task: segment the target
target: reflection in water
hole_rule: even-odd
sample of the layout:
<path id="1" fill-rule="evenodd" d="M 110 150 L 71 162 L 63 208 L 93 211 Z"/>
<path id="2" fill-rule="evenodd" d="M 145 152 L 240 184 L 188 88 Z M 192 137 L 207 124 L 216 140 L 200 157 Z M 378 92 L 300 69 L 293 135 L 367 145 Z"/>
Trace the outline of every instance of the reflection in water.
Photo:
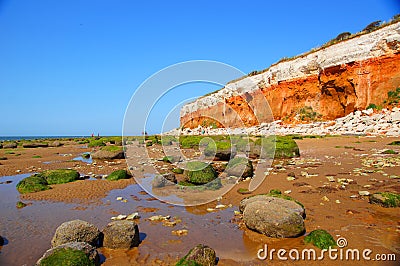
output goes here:
<path id="1" fill-rule="evenodd" d="M 242 239 L 242 232 L 235 223 L 231 222 L 235 208 L 229 208 L 211 213 L 204 213 L 205 206 L 193 207 L 186 208 L 165 203 L 155 200 L 148 194 L 143 192 L 140 186 L 135 184 L 122 189 L 113 190 L 99 204 L 68 204 L 60 202 L 30 201 L 30 205 L 22 209 L 16 209 L 16 202 L 20 200 L 19 194 L 15 187 L 18 182 L 31 174 L 23 174 L 14 176 L 0 177 L 0 181 L 12 180 L 12 184 L 0 184 L 0 211 L 2 219 L 0 230 L 0 234 L 9 240 L 9 244 L 2 247 L 0 258 L 0 265 L 33 265 L 50 246 L 50 242 L 57 227 L 63 222 L 76 219 L 85 220 L 95 225 L 101 230 L 111 221 L 111 217 L 120 214 L 130 214 L 138 211 L 141 217 L 137 221 L 143 242 L 139 247 L 140 253 L 128 252 L 129 256 L 139 256 L 157 258 L 162 258 L 166 256 L 181 256 L 185 252 L 198 243 L 206 243 L 217 251 L 219 258 L 245 257 L 246 249 Z M 179 219 L 183 221 L 172 227 L 165 226 L 160 222 L 151 222 L 146 219 L 154 215 L 169 215 L 174 219 Z M 170 231 L 184 229 L 189 231 L 187 236 L 175 236 Z M 127 202 L 117 201 L 116 197 L 123 197 Z M 111 253 L 112 256 L 113 251 L 107 251 L 104 255 Z"/>
<path id="2" fill-rule="evenodd" d="M 79 156 L 72 159 L 75 161 L 81 161 L 85 163 L 90 164 L 94 161 L 93 160 L 91 156 L 88 159 L 87 157 L 82 155 L 83 156 Z"/>

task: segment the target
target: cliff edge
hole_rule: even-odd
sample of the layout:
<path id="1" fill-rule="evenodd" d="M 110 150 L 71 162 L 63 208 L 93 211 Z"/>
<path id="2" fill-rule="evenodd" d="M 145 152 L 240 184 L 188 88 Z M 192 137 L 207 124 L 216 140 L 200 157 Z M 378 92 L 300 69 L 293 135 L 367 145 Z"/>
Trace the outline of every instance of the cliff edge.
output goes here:
<path id="1" fill-rule="evenodd" d="M 354 111 L 366 109 L 370 104 L 381 105 L 387 98 L 389 92 L 394 91 L 400 86 L 400 22 L 396 22 L 372 32 L 349 39 L 319 50 L 301 55 L 292 60 L 277 63 L 261 73 L 230 82 L 220 90 L 186 105 L 181 110 L 181 126 L 191 128 L 199 126 L 230 127 L 248 127 L 270 122 L 274 119 L 281 120 L 285 123 L 301 122 L 299 115 L 321 120 L 330 120 L 345 116 Z"/>

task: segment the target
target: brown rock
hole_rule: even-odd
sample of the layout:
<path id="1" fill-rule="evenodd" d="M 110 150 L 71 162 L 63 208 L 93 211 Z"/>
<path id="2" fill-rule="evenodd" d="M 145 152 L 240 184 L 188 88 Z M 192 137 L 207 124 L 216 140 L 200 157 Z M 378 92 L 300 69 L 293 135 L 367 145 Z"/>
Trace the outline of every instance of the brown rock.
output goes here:
<path id="1" fill-rule="evenodd" d="M 280 204 L 277 204 L 273 201 L 269 202 L 263 201 L 253 201 L 255 202 L 248 203 L 245 208 L 243 214 L 243 219 L 247 227 L 270 237 L 279 238 L 287 238 L 301 236 L 305 231 L 305 227 L 303 217 L 299 213 L 292 209 Z"/>
<path id="2" fill-rule="evenodd" d="M 8 142 L 10 143 L 3 143 L 3 148 L 6 149 L 10 149 L 17 148 L 17 143 L 13 142 Z"/>
<path id="3" fill-rule="evenodd" d="M 25 148 L 33 148 L 44 147 L 48 147 L 48 144 L 47 143 L 31 142 L 26 142 L 28 143 L 23 143 L 22 147 L 23 146 Z"/>
<path id="4" fill-rule="evenodd" d="M 305 215 L 305 211 L 303 207 L 294 201 L 288 200 L 283 199 L 278 197 L 274 197 L 267 195 L 254 195 L 256 196 L 251 196 L 244 199 L 240 202 L 239 207 L 239 211 L 242 212 L 244 211 L 247 205 L 253 202 L 259 201 L 268 203 L 281 205 L 283 207 L 291 210 L 291 211 L 296 213 L 304 217 Z"/>
<path id="5" fill-rule="evenodd" d="M 93 246 L 99 246 L 100 238 L 101 234 L 99 230 L 93 225 L 85 221 L 79 220 L 74 220 L 65 222 L 59 226 L 56 230 L 55 234 L 51 242 L 53 248 L 60 245 L 71 242 L 85 242 Z"/>
<path id="6" fill-rule="evenodd" d="M 126 220 L 120 221 L 114 221 L 108 224 L 106 228 L 103 231 L 104 236 L 103 245 L 104 247 L 114 249 L 129 249 L 137 246 L 140 244 L 139 231 L 137 224 L 135 222 Z"/>
<path id="7" fill-rule="evenodd" d="M 124 152 L 122 151 L 112 151 L 100 150 L 98 151 L 91 154 L 91 155 L 93 159 L 109 160 L 116 159 L 123 159 L 124 157 Z"/>

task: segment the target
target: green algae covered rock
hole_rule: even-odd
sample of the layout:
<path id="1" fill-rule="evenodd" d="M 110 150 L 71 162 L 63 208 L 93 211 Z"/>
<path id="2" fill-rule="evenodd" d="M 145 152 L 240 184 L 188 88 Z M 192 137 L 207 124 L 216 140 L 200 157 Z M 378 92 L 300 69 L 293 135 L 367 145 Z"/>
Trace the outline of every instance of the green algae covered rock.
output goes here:
<path id="1" fill-rule="evenodd" d="M 108 175 L 106 179 L 112 181 L 114 181 L 122 179 L 129 179 L 131 177 L 127 171 L 125 170 L 117 170 Z"/>
<path id="2" fill-rule="evenodd" d="M 318 229 L 311 232 L 304 238 L 304 242 L 307 243 L 311 243 L 315 246 L 321 249 L 329 249 L 329 247 L 333 247 L 336 246 L 336 242 L 332 236 L 327 231 L 322 229 Z"/>
<path id="3" fill-rule="evenodd" d="M 370 194 L 369 201 L 372 204 L 376 204 L 386 208 L 395 207 L 400 207 L 400 194 L 396 193 L 386 192 L 378 192 L 380 193 L 375 193 L 371 195 Z"/>
<path id="4" fill-rule="evenodd" d="M 194 162 L 189 162 L 186 164 L 186 168 L 185 173 L 187 181 L 193 184 L 198 185 L 206 184 L 212 181 L 217 177 L 217 173 L 216 172 L 212 166 L 206 163 L 198 161 L 192 161 Z"/>
<path id="5" fill-rule="evenodd" d="M 176 263 L 176 266 L 212 266 L 216 265 L 216 252 L 211 248 L 205 245 L 199 244 L 188 252 L 188 254 Z"/>

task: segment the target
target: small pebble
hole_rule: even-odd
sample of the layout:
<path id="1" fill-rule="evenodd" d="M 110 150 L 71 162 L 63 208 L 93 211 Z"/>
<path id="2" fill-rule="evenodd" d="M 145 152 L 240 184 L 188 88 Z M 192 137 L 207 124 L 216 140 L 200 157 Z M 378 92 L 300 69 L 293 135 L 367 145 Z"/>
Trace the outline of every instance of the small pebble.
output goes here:
<path id="1" fill-rule="evenodd" d="M 370 192 L 368 191 L 360 191 L 358 192 L 360 196 L 369 196 L 370 194 Z"/>

